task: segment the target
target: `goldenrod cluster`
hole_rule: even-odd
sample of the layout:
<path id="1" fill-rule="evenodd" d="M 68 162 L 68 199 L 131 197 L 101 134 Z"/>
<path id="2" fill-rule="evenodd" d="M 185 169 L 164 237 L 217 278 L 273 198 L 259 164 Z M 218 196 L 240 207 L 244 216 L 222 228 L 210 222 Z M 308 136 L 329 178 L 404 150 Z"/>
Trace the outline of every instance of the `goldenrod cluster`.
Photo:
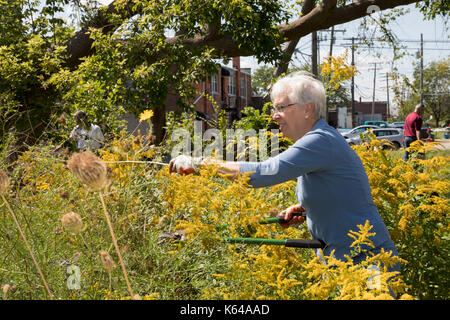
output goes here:
<path id="1" fill-rule="evenodd" d="M 445 297 L 444 288 L 435 284 L 432 279 L 445 273 L 448 267 L 445 262 L 448 256 L 448 236 L 450 229 L 449 221 L 450 203 L 448 197 L 448 190 L 450 190 L 449 171 L 449 157 L 437 156 L 423 157 L 436 148 L 436 143 L 430 143 L 414 142 L 409 149 L 411 153 L 410 161 L 405 162 L 400 158 L 392 157 L 392 150 L 385 150 L 380 146 L 386 141 L 379 141 L 373 136 L 369 136 L 368 141 L 359 146 L 353 147 L 361 159 L 365 167 L 372 190 L 372 196 L 398 250 L 401 257 L 408 261 L 402 268 L 403 272 L 415 295 L 425 297 L 441 292 Z"/>
<path id="2" fill-rule="evenodd" d="M 135 137 L 131 137 L 122 132 L 121 136 L 113 140 L 108 148 L 100 150 L 102 160 L 106 162 L 108 166 L 113 169 L 115 183 L 125 188 L 137 175 L 141 175 L 149 168 L 141 164 L 132 163 L 132 161 L 147 161 L 153 158 L 156 150 L 150 146 L 150 142 L 147 137 L 143 137 L 139 135 Z"/>
<path id="3" fill-rule="evenodd" d="M 277 299 L 326 298 L 335 297 L 339 299 L 355 299 L 392 298 L 387 289 L 391 287 L 400 292 L 406 287 L 400 278 L 391 279 L 395 274 L 389 273 L 381 267 L 382 275 L 376 279 L 382 283 L 382 289 L 375 291 L 367 289 L 367 280 L 371 275 L 366 266 L 382 264 L 388 266 L 403 260 L 383 252 L 360 265 L 354 266 L 349 262 L 337 262 L 331 257 L 325 267 L 320 260 L 310 258 L 315 254 L 310 250 L 300 250 L 272 245 L 253 246 L 249 245 L 235 245 L 220 243 L 223 236 L 282 239 L 293 238 L 308 238 L 306 227 L 282 229 L 276 225 L 262 225 L 258 222 L 269 216 L 269 212 L 275 208 L 280 210 L 286 207 L 276 208 L 279 198 L 274 199 L 274 195 L 286 195 L 290 193 L 295 184 L 290 182 L 270 188 L 252 189 L 247 184 L 248 174 L 232 182 L 222 177 L 216 177 L 216 169 L 211 166 L 200 170 L 200 174 L 187 176 L 171 175 L 164 171 L 160 172 L 161 177 L 167 178 L 167 187 L 164 198 L 168 205 L 168 214 L 176 219 L 176 228 L 184 230 L 189 241 L 200 241 L 206 249 L 216 246 L 227 246 L 232 259 L 226 272 L 213 274 L 218 285 L 204 290 L 203 297 L 209 299 Z M 355 240 L 352 246 L 373 245 L 369 238 L 375 234 L 370 232 L 371 227 L 368 223 L 357 231 L 352 231 L 348 234 Z M 322 282 L 310 282 L 323 272 L 332 272 L 336 275 L 333 284 Z M 338 267 L 332 271 L 327 271 L 335 262 Z M 342 283 L 346 284 L 343 290 L 337 289 Z M 225 231 L 215 227 L 226 225 Z"/>
<path id="4" fill-rule="evenodd" d="M 355 266 L 351 260 L 339 261 L 331 257 L 316 258 L 313 250 L 270 245 L 229 244 L 221 240 L 226 237 L 246 237 L 276 239 L 304 239 L 310 237 L 305 224 L 298 228 L 282 229 L 279 225 L 258 223 L 295 203 L 295 180 L 272 187 L 253 189 L 248 185 L 249 173 L 232 180 L 218 173 L 213 165 L 200 168 L 199 174 L 183 176 L 169 173 L 166 166 L 159 170 L 153 165 L 128 163 L 109 163 L 117 161 L 141 161 L 155 158 L 155 149 L 147 149 L 142 137 L 133 138 L 122 136 L 101 152 L 101 159 L 114 170 L 114 182 L 106 195 L 121 240 L 134 280 L 139 278 L 141 269 L 148 277 L 147 266 L 141 265 L 140 257 L 132 257 L 135 248 L 143 243 L 147 246 L 152 245 L 150 232 L 182 230 L 187 239 L 174 246 L 169 246 L 165 252 L 170 259 L 183 256 L 183 249 L 194 244 L 202 249 L 197 258 L 202 260 L 205 255 L 216 256 L 220 264 L 201 288 L 199 296 L 205 299 L 392 299 L 392 292 L 402 299 L 448 296 L 445 285 L 448 262 L 449 208 L 448 193 L 450 189 L 449 174 L 449 158 L 439 156 L 424 158 L 417 155 L 430 152 L 431 144 L 416 144 L 411 147 L 411 161 L 405 162 L 393 156 L 392 151 L 382 149 L 384 143 L 372 137 L 362 145 L 353 147 L 364 164 L 372 190 L 373 199 L 398 249 L 400 258 L 394 257 L 384 251 Z M 32 225 L 46 230 L 53 223 L 56 233 L 54 245 L 65 250 L 83 251 L 87 248 L 86 256 L 92 255 L 95 267 L 101 269 L 101 261 L 98 257 L 98 250 L 112 249 L 104 246 L 104 239 L 109 239 L 103 232 L 99 205 L 85 187 L 67 170 L 64 160 L 46 155 L 47 149 L 31 149 L 21 156 L 17 169 L 10 178 L 15 182 L 20 177 L 20 197 L 27 202 L 26 211 Z M 131 297 L 95 284 L 100 280 L 91 272 L 83 272 L 83 281 L 92 287 L 78 294 L 70 293 L 75 298 L 127 299 Z M 349 230 L 349 235 L 353 240 L 352 249 L 356 251 L 372 246 L 373 231 L 368 223 L 355 230 Z M 61 220 L 63 213 L 78 211 L 82 219 Z M 401 262 L 401 276 L 387 271 L 387 266 Z M 147 295 L 142 295 L 142 299 L 157 299 L 162 296 L 157 292 Z M 87 234 L 94 236 L 92 241 L 86 236 L 88 247 L 83 237 Z M 56 215 L 48 207 L 59 208 Z M 73 228 L 74 235 L 64 231 Z M 89 246 L 98 241 L 98 248 Z M 161 291 L 163 297 L 171 295 Z"/>
<path id="5" fill-rule="evenodd" d="M 320 66 L 321 70 L 321 74 L 324 79 L 328 79 L 328 82 L 326 82 L 326 87 L 327 91 L 334 91 L 338 90 L 342 82 L 349 79 L 356 74 L 356 70 L 355 66 L 349 65 L 345 62 L 348 54 L 346 50 L 343 55 L 337 57 L 329 56 L 331 57 L 326 57 L 324 62 Z"/>

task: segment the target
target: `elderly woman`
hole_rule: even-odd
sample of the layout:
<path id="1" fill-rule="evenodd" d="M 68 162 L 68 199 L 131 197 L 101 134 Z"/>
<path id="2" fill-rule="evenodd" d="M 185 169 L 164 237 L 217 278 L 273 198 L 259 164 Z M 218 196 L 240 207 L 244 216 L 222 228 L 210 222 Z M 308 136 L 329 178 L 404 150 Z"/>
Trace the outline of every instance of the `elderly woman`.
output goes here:
<path id="1" fill-rule="evenodd" d="M 321 82 L 304 73 L 295 73 L 278 80 L 274 85 L 271 92 L 273 104 L 273 118 L 278 124 L 283 135 L 295 141 L 290 148 L 276 156 L 262 162 L 224 162 L 219 164 L 226 172 L 231 171 L 235 173 L 252 172 L 249 183 L 254 187 L 263 187 L 277 184 L 297 178 L 296 196 L 299 203 L 292 206 L 282 212 L 288 222 L 284 227 L 301 224 L 306 219 L 293 213 L 306 211 L 307 225 L 312 238 L 323 241 L 326 245 L 323 251 L 325 255 L 329 255 L 333 249 L 335 258 L 345 260 L 345 255 L 351 256 L 355 264 L 364 260 L 369 251 L 375 254 L 383 249 L 398 255 L 395 247 L 372 199 L 369 182 L 361 160 L 339 132 L 324 121 L 326 110 L 326 99 L 324 87 Z M 362 248 L 368 251 L 352 252 L 350 246 L 352 240 L 348 235 L 350 230 L 358 230 L 357 225 L 364 225 L 367 219 L 376 234 L 372 239 L 375 248 Z M 170 164 L 170 171 L 181 173 L 193 173 L 201 162 L 187 156 L 180 156 L 173 159 Z M 394 270 L 399 271 L 397 266 Z"/>

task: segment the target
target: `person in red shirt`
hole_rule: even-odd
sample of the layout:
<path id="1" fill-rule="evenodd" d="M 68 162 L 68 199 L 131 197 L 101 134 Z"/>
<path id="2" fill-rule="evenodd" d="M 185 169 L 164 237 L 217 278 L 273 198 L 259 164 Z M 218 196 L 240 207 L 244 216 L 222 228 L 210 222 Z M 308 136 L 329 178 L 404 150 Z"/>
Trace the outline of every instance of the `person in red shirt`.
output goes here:
<path id="1" fill-rule="evenodd" d="M 422 120 L 421 116 L 422 116 L 424 112 L 424 108 L 423 104 L 419 104 L 415 106 L 415 111 L 411 113 L 406 117 L 404 125 L 404 147 L 405 149 L 409 147 L 411 143 L 417 140 L 420 140 L 420 132 L 422 125 Z M 404 157 L 404 161 L 407 161 L 409 157 L 409 152 L 405 150 Z"/>

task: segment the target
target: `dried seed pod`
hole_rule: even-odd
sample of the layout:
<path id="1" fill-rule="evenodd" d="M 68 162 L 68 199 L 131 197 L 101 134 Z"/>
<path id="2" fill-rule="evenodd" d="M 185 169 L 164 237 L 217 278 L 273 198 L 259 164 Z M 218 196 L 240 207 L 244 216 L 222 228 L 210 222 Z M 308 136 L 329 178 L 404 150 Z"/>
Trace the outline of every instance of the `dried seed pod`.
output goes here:
<path id="1" fill-rule="evenodd" d="M 9 187 L 10 178 L 8 176 L 1 168 L 0 171 L 0 194 L 6 194 Z"/>
<path id="2" fill-rule="evenodd" d="M 9 284 L 6 284 L 2 286 L 3 296 L 4 300 L 6 298 L 8 291 L 10 291 L 11 288 Z"/>
<path id="3" fill-rule="evenodd" d="M 108 170 L 106 166 L 102 160 L 92 153 L 88 151 L 84 151 L 86 152 L 75 153 L 68 162 L 67 165 L 70 171 L 76 175 L 79 179 L 89 187 L 95 191 L 101 190 L 109 186 L 110 182 L 110 179 L 108 179 Z"/>
<path id="4" fill-rule="evenodd" d="M 109 254 L 109 253 L 103 250 L 99 251 L 101 262 L 105 270 L 109 273 L 113 272 L 112 271 L 116 266 L 115 262 Z"/>
<path id="5" fill-rule="evenodd" d="M 62 226 L 63 224 L 64 228 L 74 233 L 78 233 L 81 232 L 82 228 L 82 221 L 80 215 L 74 212 L 70 212 L 66 214 L 61 218 Z"/>

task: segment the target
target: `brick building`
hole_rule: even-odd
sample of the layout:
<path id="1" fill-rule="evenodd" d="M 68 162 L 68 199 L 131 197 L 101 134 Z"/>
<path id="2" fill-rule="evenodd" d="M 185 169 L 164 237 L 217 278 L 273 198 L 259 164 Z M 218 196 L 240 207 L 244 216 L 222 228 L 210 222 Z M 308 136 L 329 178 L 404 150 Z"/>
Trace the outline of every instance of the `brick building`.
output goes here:
<path id="1" fill-rule="evenodd" d="M 229 124 L 235 119 L 240 119 L 243 108 L 252 105 L 251 70 L 250 68 L 240 68 L 240 57 L 234 57 L 232 60 L 232 66 L 221 65 L 218 69 L 216 73 L 209 75 L 205 81 L 193 85 L 198 93 L 198 94 L 191 102 L 200 116 L 207 119 L 215 118 L 216 114 L 213 104 L 206 95 L 211 96 L 214 100 L 217 106 L 226 111 Z M 177 110 L 176 101 L 180 98 L 174 94 L 169 94 L 166 104 L 166 111 L 173 111 Z"/>
<path id="2" fill-rule="evenodd" d="M 358 101 L 354 101 L 354 116 L 355 126 L 363 125 L 365 121 L 373 120 L 376 121 L 387 121 L 388 117 L 389 117 L 388 112 L 388 106 L 387 101 L 376 101 L 374 104 L 374 113 L 372 118 L 372 102 L 362 102 L 361 99 Z M 347 109 L 350 111 L 350 108 Z"/>
<path id="3" fill-rule="evenodd" d="M 352 124 L 351 105 L 345 106 L 345 105 L 329 110 L 328 115 L 328 123 L 332 126 L 338 128 L 350 128 L 355 126 L 363 125 L 365 121 L 371 121 L 369 120 L 380 121 L 387 121 L 388 116 L 388 109 L 387 102 L 375 102 L 374 106 L 374 110 L 373 119 L 372 118 L 372 102 L 362 102 L 361 99 L 358 101 L 354 101 L 354 115 L 353 113 L 354 126 Z"/>
<path id="4" fill-rule="evenodd" d="M 214 99 L 216 106 L 225 110 L 229 125 L 233 120 L 241 118 L 243 108 L 250 106 L 261 108 L 262 104 L 261 97 L 254 97 L 251 85 L 251 68 L 240 68 L 240 57 L 233 57 L 231 66 L 222 65 L 218 65 L 217 73 L 207 76 L 206 80 L 199 83 L 192 84 L 195 88 L 198 94 L 190 103 L 194 105 L 199 119 L 215 119 L 216 113 L 213 104 L 206 95 L 210 96 Z M 127 122 L 127 131 L 135 135 L 139 132 L 142 134 L 148 134 L 149 126 L 146 121 L 140 122 L 138 118 L 132 114 L 128 113 L 122 117 Z M 165 105 L 166 112 L 180 110 L 176 103 L 179 98 L 178 94 L 169 93 Z M 209 129 L 207 123 L 203 121 L 203 130 Z"/>

